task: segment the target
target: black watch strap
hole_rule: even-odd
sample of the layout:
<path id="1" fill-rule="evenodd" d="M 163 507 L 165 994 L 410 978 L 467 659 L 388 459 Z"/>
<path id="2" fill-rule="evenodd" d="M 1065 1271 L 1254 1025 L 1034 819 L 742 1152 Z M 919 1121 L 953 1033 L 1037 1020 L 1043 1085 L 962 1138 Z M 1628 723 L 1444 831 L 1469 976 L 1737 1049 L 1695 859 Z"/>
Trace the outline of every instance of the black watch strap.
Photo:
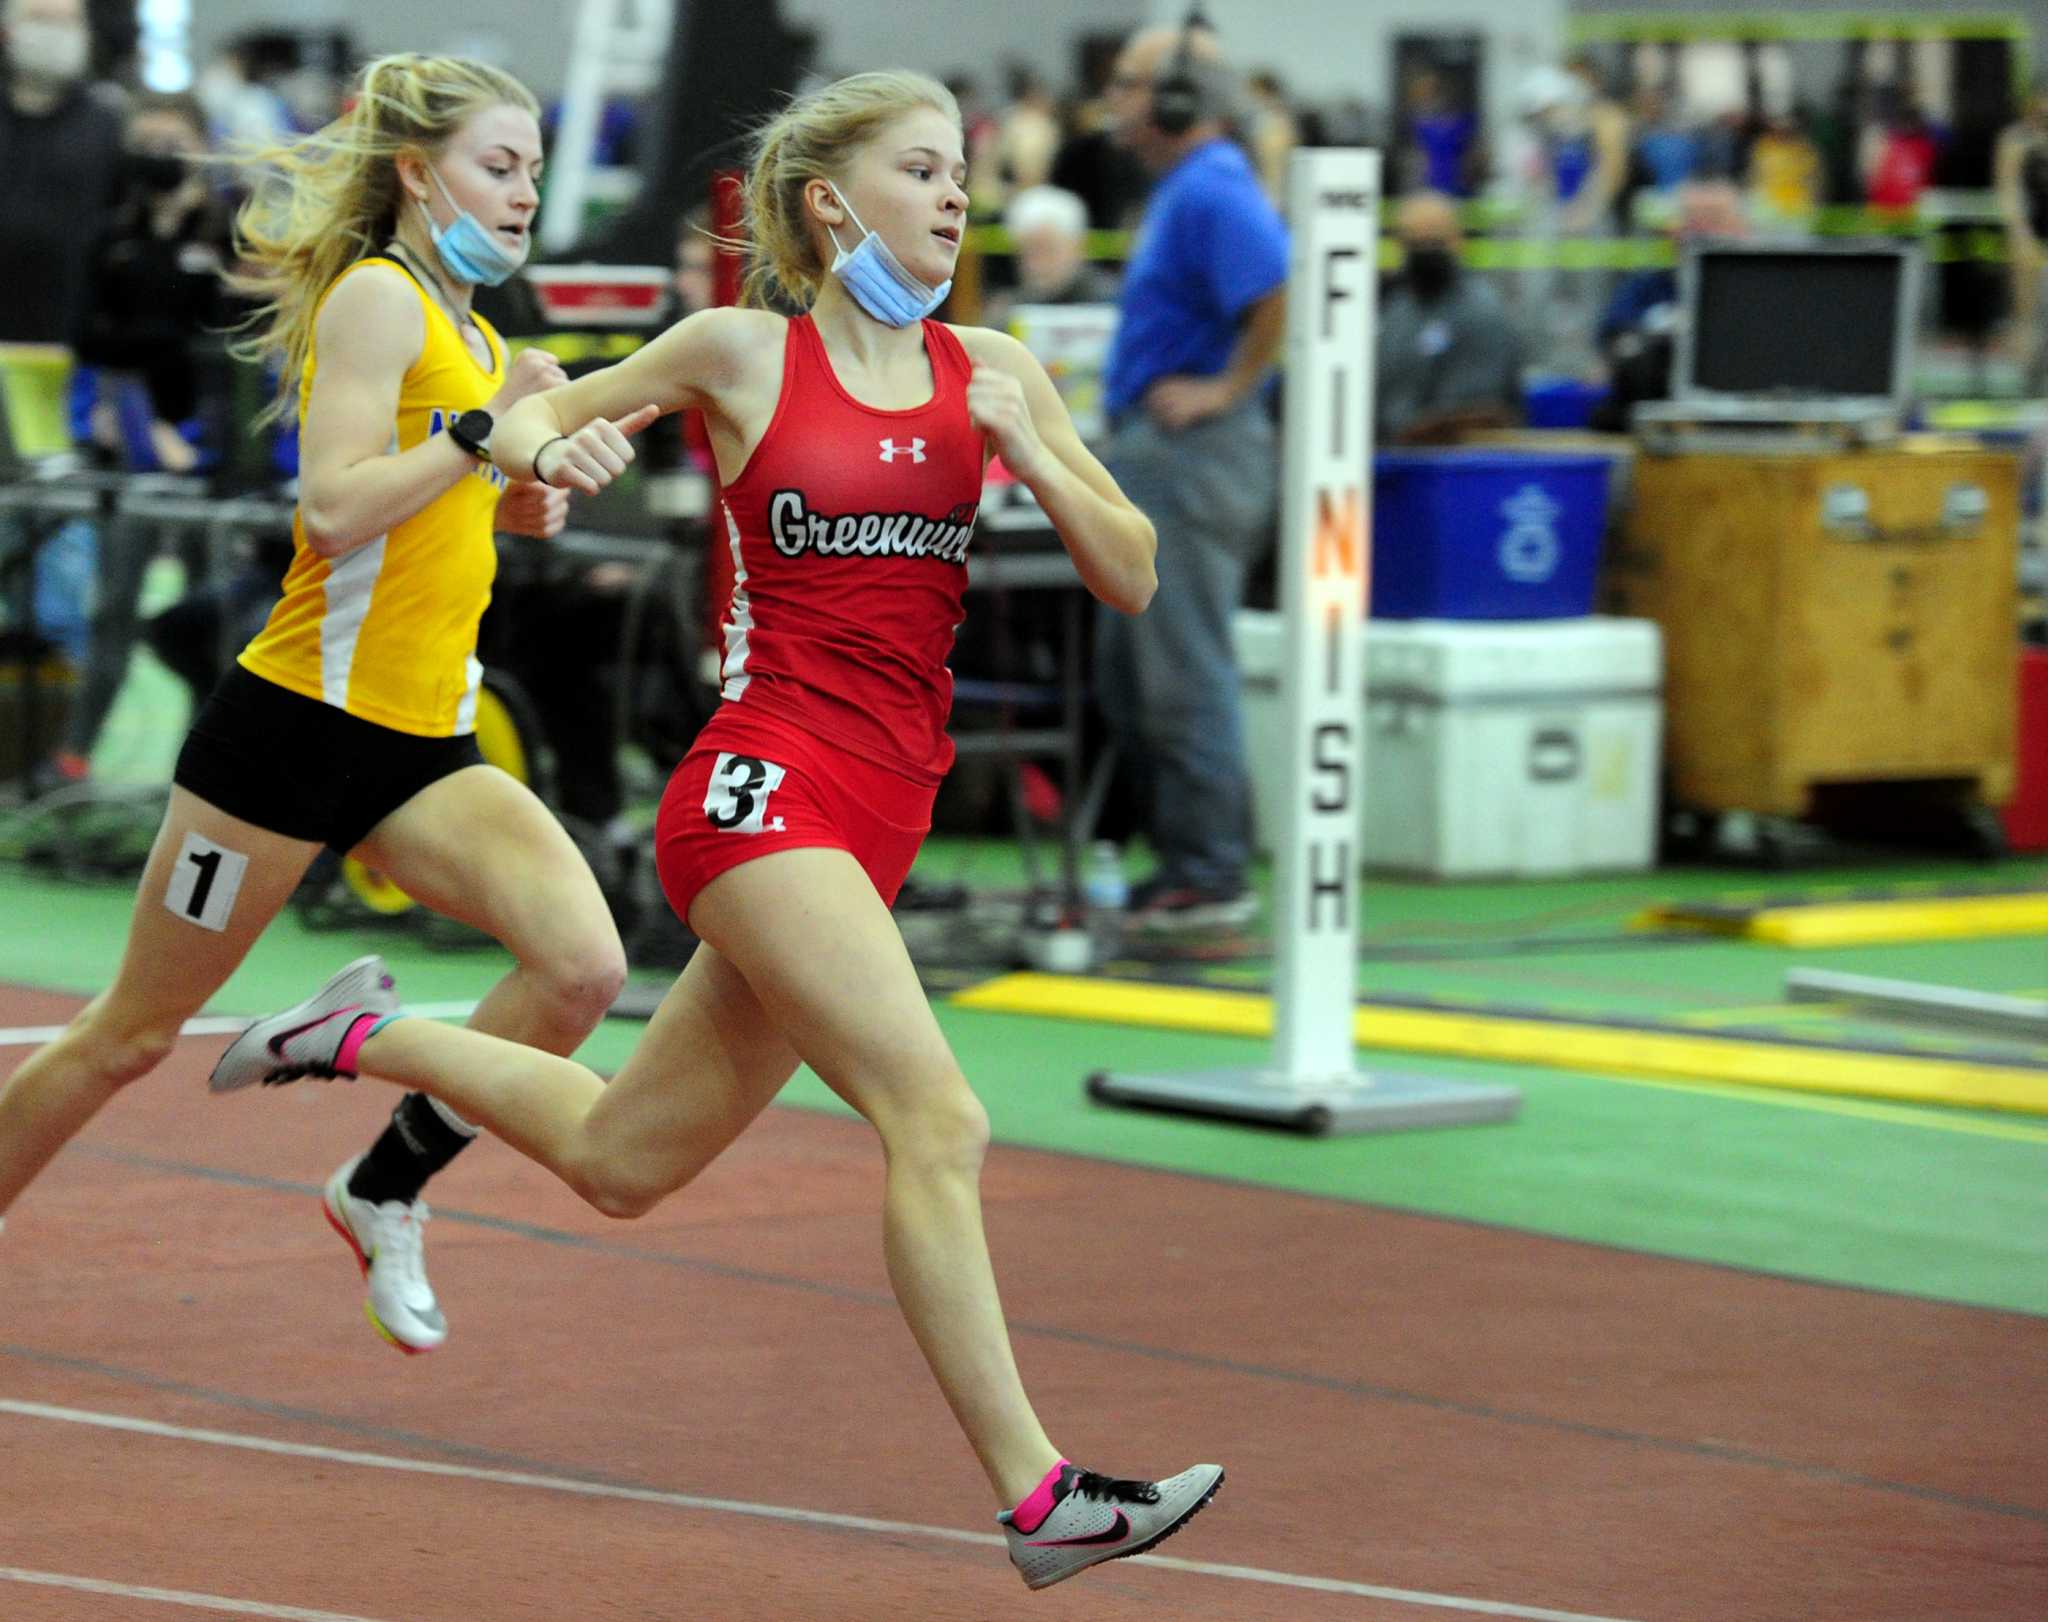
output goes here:
<path id="1" fill-rule="evenodd" d="M 446 432 L 459 447 L 480 461 L 490 463 L 492 459 L 488 442 L 494 427 L 494 419 L 490 413 L 481 409 L 474 409 L 461 413 L 446 424 Z"/>

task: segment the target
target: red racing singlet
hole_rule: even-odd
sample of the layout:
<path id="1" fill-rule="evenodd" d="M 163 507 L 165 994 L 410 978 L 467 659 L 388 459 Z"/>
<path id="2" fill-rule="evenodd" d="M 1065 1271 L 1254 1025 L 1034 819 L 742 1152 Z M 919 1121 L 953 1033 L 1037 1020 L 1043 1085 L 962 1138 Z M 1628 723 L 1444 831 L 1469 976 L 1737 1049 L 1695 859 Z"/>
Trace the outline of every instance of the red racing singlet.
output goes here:
<path id="1" fill-rule="evenodd" d="M 922 323 L 935 387 L 930 401 L 910 410 L 880 410 L 859 403 L 840 386 L 813 321 L 806 314 L 789 321 L 781 393 L 770 428 L 722 499 L 736 579 L 724 630 L 723 699 L 743 711 L 783 717 L 851 752 L 935 785 L 951 764 L 954 746 L 945 729 L 953 690 L 947 659 L 962 612 L 967 552 L 982 490 L 985 441 L 969 420 L 965 398 L 972 365 L 958 339 L 940 322 Z"/>

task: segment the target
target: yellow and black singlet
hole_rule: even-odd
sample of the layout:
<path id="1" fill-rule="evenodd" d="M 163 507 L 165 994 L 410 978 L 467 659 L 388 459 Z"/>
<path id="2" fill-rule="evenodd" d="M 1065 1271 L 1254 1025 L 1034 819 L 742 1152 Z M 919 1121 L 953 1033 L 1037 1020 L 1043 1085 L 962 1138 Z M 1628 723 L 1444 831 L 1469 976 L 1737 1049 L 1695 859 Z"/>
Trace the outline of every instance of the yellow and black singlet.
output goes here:
<path id="1" fill-rule="evenodd" d="M 472 732 L 483 669 L 475 653 L 479 622 L 489 602 L 496 569 L 493 516 L 506 480 L 496 468 L 482 464 L 417 514 L 340 559 L 322 558 L 306 542 L 302 513 L 294 513 L 294 556 L 267 624 L 239 655 L 241 664 L 260 677 L 374 723 L 417 736 L 442 737 Z M 494 362 L 488 371 L 477 362 L 453 320 L 396 260 L 372 257 L 352 265 L 332 286 L 370 265 L 387 265 L 404 273 L 424 306 L 425 342 L 401 385 L 389 448 L 394 455 L 420 445 L 462 412 L 484 406 L 504 381 L 506 361 L 503 339 L 478 317 Z M 298 418 L 302 426 L 320 358 L 309 350 L 300 382 Z"/>

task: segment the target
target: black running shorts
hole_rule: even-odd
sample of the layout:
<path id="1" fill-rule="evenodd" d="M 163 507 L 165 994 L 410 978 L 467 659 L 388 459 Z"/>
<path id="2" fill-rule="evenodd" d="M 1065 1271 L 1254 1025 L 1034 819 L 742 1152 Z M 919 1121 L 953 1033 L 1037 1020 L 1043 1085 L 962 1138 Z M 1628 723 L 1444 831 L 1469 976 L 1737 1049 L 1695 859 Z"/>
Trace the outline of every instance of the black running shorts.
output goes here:
<path id="1" fill-rule="evenodd" d="M 183 745 L 173 782 L 220 810 L 273 833 L 323 843 L 345 855 L 389 815 L 435 781 L 484 761 L 473 734 L 433 738 L 410 735 L 351 715 L 341 709 L 284 689 L 235 663 L 202 706 Z"/>

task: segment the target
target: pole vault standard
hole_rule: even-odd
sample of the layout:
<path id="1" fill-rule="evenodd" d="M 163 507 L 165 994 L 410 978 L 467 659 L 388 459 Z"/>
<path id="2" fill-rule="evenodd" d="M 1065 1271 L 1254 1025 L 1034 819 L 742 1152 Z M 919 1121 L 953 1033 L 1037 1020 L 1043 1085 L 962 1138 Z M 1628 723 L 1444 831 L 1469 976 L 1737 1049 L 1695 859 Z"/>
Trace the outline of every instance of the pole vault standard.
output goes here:
<path id="1" fill-rule="evenodd" d="M 1291 745 L 1275 856 L 1275 1045 L 1268 1067 L 1153 1075 L 1097 1073 L 1086 1084 L 1096 1100 L 1284 1124 L 1320 1134 L 1506 1121 L 1520 1108 L 1518 1091 L 1407 1074 L 1361 1073 L 1354 1068 L 1367 584 L 1370 504 L 1366 485 L 1371 453 L 1380 155 L 1366 150 L 1325 149 L 1296 152 L 1289 175 L 1291 240 L 1281 540 L 1282 708 Z"/>

